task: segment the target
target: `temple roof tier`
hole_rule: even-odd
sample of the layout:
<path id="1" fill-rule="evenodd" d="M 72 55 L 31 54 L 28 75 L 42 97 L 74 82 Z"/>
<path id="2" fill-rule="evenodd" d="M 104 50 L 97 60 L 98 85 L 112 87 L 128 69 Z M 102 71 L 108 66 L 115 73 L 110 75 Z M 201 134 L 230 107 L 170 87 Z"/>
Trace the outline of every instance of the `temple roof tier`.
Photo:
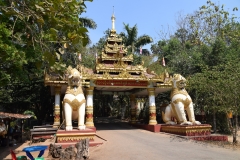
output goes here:
<path id="1" fill-rule="evenodd" d="M 110 60 L 115 61 L 119 60 L 119 56 L 115 55 L 117 54 L 112 55 L 104 54 L 106 53 L 102 52 L 102 56 L 101 57 L 102 61 L 106 60 Z M 131 54 L 126 56 L 125 56 L 121 58 L 123 62 L 124 61 L 127 61 L 132 62 L 133 60 L 133 55 Z"/>
<path id="2" fill-rule="evenodd" d="M 145 68 L 141 65 L 134 66 L 126 64 L 127 63 L 120 63 L 108 64 L 104 64 L 100 63 L 102 64 L 97 64 L 96 67 L 97 73 L 102 72 L 120 72 L 124 70 L 128 71 L 130 73 L 135 73 L 139 74 L 140 71 L 140 73 L 142 72 L 146 72 L 146 68 Z"/>
<path id="3" fill-rule="evenodd" d="M 109 42 L 122 42 L 122 38 L 116 37 L 108 37 L 107 40 Z"/>

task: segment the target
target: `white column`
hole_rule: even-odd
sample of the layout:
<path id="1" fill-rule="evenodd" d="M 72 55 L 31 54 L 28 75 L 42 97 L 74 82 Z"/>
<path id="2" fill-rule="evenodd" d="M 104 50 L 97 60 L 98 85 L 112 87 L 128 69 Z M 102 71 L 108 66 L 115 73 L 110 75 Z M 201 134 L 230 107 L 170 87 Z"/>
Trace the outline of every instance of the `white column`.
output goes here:
<path id="1" fill-rule="evenodd" d="M 141 99 L 139 98 L 137 98 L 137 103 L 136 108 L 137 106 L 136 111 L 136 119 L 140 118 L 139 117 L 139 116 L 141 109 Z"/>
<path id="2" fill-rule="evenodd" d="M 90 87 L 88 88 L 87 89 L 87 94 L 86 92 L 87 101 L 86 99 L 87 104 L 86 109 L 86 124 L 84 124 L 88 127 L 94 127 L 93 118 L 93 93 L 94 87 Z"/>
<path id="3" fill-rule="evenodd" d="M 156 117 L 156 112 L 155 97 L 155 88 L 148 88 L 149 100 L 149 125 L 153 125 L 157 124 Z"/>
<path id="4" fill-rule="evenodd" d="M 53 127 L 56 128 L 60 126 L 60 105 L 61 107 L 60 102 L 61 87 L 62 86 L 56 86 L 55 89 L 55 99 L 54 114 L 54 122 Z"/>

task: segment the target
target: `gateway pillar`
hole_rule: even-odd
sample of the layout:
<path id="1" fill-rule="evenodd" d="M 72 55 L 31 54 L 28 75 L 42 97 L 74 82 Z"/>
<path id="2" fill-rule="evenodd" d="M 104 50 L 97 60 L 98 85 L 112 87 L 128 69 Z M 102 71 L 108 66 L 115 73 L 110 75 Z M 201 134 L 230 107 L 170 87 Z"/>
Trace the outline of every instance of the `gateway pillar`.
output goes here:
<path id="1" fill-rule="evenodd" d="M 55 99 L 54 114 L 54 121 L 53 128 L 58 128 L 60 125 L 60 98 L 61 90 L 61 86 L 56 86 L 55 89 Z"/>
<path id="2" fill-rule="evenodd" d="M 139 116 L 140 112 L 142 109 L 141 104 L 142 106 L 142 99 L 141 98 L 137 98 L 136 112 L 136 119 L 139 120 Z"/>
<path id="3" fill-rule="evenodd" d="M 93 93 L 94 87 L 90 87 L 85 90 L 87 90 L 86 93 L 86 100 L 87 104 L 86 105 L 86 124 L 84 124 L 88 127 L 94 127 L 93 118 Z"/>
<path id="4" fill-rule="evenodd" d="M 148 88 L 149 100 L 149 125 L 155 125 L 157 124 L 156 117 L 156 112 L 155 97 L 155 88 Z"/>
<path id="5" fill-rule="evenodd" d="M 131 94 L 133 95 L 130 95 L 131 109 L 131 123 L 134 124 L 136 123 L 136 102 L 135 95 Z"/>

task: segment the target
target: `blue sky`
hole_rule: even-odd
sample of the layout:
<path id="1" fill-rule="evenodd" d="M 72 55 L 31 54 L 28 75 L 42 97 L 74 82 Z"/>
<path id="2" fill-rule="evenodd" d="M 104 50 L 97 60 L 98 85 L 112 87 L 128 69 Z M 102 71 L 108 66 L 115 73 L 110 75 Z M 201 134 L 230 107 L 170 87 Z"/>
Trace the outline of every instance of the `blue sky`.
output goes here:
<path id="1" fill-rule="evenodd" d="M 97 24 L 97 29 L 93 30 L 89 29 L 90 38 L 93 44 L 97 42 L 100 38 L 104 36 L 103 32 L 110 28 L 111 30 L 111 18 L 113 11 L 113 5 L 114 7 L 114 12 L 116 19 L 115 24 L 115 28 L 118 34 L 123 31 L 123 23 L 128 24 L 131 28 L 137 23 L 138 31 L 138 36 L 146 34 L 152 37 L 154 42 L 155 43 L 161 39 L 161 31 L 166 33 L 167 31 L 174 32 L 177 26 L 176 21 L 179 14 L 184 15 L 193 13 L 198 10 L 202 5 L 206 5 L 207 0 L 93 0 L 93 2 L 86 2 L 87 12 L 82 14 L 81 17 L 85 17 L 93 19 Z M 233 13 L 240 18 L 240 0 L 211 0 L 215 3 L 220 5 L 225 4 L 224 8 L 231 13 L 234 7 L 238 7 L 239 11 Z M 149 49 L 151 45 L 143 46 L 143 48 Z"/>

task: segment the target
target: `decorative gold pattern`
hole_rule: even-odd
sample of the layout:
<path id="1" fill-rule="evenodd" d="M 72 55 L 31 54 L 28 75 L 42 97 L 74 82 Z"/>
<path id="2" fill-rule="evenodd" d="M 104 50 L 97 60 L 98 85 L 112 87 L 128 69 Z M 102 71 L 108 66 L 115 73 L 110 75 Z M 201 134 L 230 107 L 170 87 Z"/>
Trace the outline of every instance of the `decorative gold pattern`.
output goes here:
<path id="1" fill-rule="evenodd" d="M 73 111 L 77 111 L 82 104 L 86 102 L 86 100 L 84 99 L 81 101 L 80 102 L 76 99 L 75 99 L 72 101 L 71 101 L 68 99 L 64 99 L 63 102 L 64 104 L 63 105 L 64 107 L 65 103 L 68 103 L 71 107 L 73 110 Z"/>
<path id="2" fill-rule="evenodd" d="M 65 137 L 57 137 L 57 141 L 59 142 L 66 141 L 79 141 L 84 139 L 88 139 L 87 138 L 91 140 L 95 139 L 94 138 L 94 136 L 67 136 Z"/>
<path id="3" fill-rule="evenodd" d="M 131 78 L 133 76 L 130 74 L 125 70 L 119 74 L 118 77 L 123 78 Z"/>
<path id="4" fill-rule="evenodd" d="M 55 94 L 56 94 L 60 95 L 61 91 L 61 86 L 56 86 L 55 89 Z"/>
<path id="5" fill-rule="evenodd" d="M 156 106 L 149 106 L 149 119 L 152 120 L 156 120 Z"/>
<path id="6" fill-rule="evenodd" d="M 144 66 L 144 61 L 142 64 L 135 66 L 132 65 L 133 59 L 133 53 L 129 54 L 128 51 L 129 46 L 125 46 L 122 42 L 122 38 L 117 34 L 115 29 L 112 29 L 101 52 L 96 59 L 96 67 L 94 71 L 89 72 L 89 69 L 83 68 L 85 67 L 78 65 L 81 67 L 77 68 L 82 75 L 81 83 L 85 87 L 89 87 L 91 82 L 104 79 L 111 80 L 109 79 L 116 80 L 133 80 L 149 82 L 148 81 L 160 83 L 162 84 L 156 84 L 156 87 L 166 88 L 170 88 L 172 84 L 165 85 L 164 78 L 166 78 L 162 75 L 157 75 L 154 73 L 147 73 L 146 70 L 147 70 Z M 65 76 L 55 74 L 45 73 L 45 85 L 55 86 L 59 86 L 66 85 L 67 80 Z M 132 85 L 138 88 L 142 88 L 144 86 L 140 86 Z"/>
<path id="7" fill-rule="evenodd" d="M 93 95 L 93 93 L 94 87 L 90 87 L 86 89 L 86 95 Z"/>
<path id="8" fill-rule="evenodd" d="M 93 106 L 87 106 L 86 109 L 86 126 L 91 127 L 89 126 L 94 126 L 93 119 Z"/>
<path id="9" fill-rule="evenodd" d="M 188 107 L 192 101 L 192 100 L 187 98 L 184 100 L 179 98 L 177 99 L 176 99 L 172 102 L 176 104 L 180 102 L 182 102 L 184 105 L 185 110 L 187 106 Z"/>
<path id="10" fill-rule="evenodd" d="M 104 74 L 102 76 L 103 78 L 108 79 L 112 79 L 112 78 L 108 72 L 104 72 Z"/>
<path id="11" fill-rule="evenodd" d="M 155 88 L 148 88 L 148 95 L 151 96 L 155 96 Z"/>
<path id="12" fill-rule="evenodd" d="M 140 76 L 139 77 L 143 79 L 147 79 L 147 76 L 143 73 L 145 72 L 141 72 Z"/>
<path id="13" fill-rule="evenodd" d="M 173 96 L 177 94 L 182 94 L 186 96 L 188 95 L 188 92 L 184 89 L 173 88 L 173 89 L 171 93 L 171 100 Z"/>
<path id="14" fill-rule="evenodd" d="M 72 87 L 68 86 L 66 92 L 66 94 L 71 94 L 75 96 L 81 94 L 83 94 L 82 88 L 80 87 L 76 88 L 76 90 Z"/>
<path id="15" fill-rule="evenodd" d="M 211 130 L 211 125 L 197 126 L 180 126 L 182 127 L 178 126 L 166 126 L 162 125 L 161 128 L 162 131 L 165 132 L 169 132 L 174 133 L 172 132 L 179 133 L 184 133 L 199 132 L 210 132 Z"/>
<path id="16" fill-rule="evenodd" d="M 115 70 L 116 69 L 120 68 L 123 69 L 121 68 L 125 69 L 129 66 L 123 62 L 125 61 L 119 60 L 118 62 L 113 64 Z"/>
<path id="17" fill-rule="evenodd" d="M 60 106 L 59 105 L 55 105 L 54 114 L 56 115 L 60 115 Z M 57 117 L 57 119 L 58 119 L 58 118 Z"/>
<path id="18" fill-rule="evenodd" d="M 121 42 L 122 42 L 122 38 L 112 37 L 108 37 L 107 40 L 108 41 Z"/>

